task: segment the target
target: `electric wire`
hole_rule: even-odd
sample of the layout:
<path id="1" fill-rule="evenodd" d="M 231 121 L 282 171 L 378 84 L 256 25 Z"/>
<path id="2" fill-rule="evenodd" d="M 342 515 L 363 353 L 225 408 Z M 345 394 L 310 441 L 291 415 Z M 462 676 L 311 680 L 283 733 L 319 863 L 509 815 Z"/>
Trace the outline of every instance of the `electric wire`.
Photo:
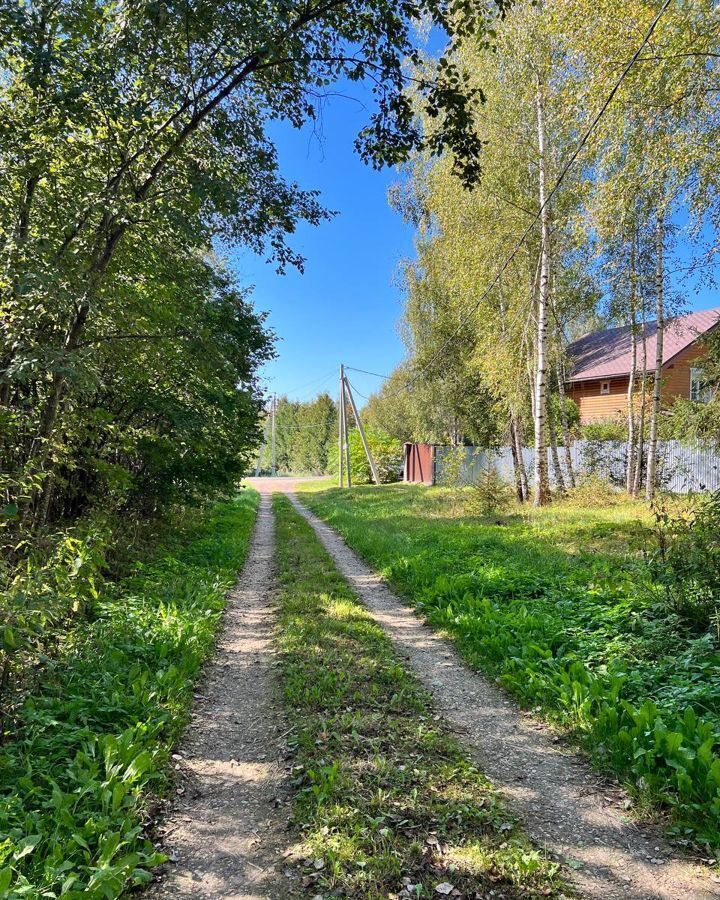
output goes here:
<path id="1" fill-rule="evenodd" d="M 345 365 L 345 370 L 353 371 L 369 375 L 383 379 L 387 380 L 391 376 L 378 373 L 372 372 L 354 367 Z"/>

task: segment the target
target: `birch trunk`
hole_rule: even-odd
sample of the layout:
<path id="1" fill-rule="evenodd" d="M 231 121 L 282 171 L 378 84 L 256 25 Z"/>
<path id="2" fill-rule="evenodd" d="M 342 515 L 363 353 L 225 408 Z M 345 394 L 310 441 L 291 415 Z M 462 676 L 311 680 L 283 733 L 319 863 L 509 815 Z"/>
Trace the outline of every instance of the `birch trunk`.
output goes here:
<path id="1" fill-rule="evenodd" d="M 554 415 L 548 403 L 547 416 L 547 420 L 548 434 L 550 442 L 550 452 L 554 476 L 558 491 L 564 495 L 566 488 L 565 481 L 559 457 L 557 436 Z"/>
<path id="2" fill-rule="evenodd" d="M 663 335 L 664 329 L 664 213 L 660 209 L 657 214 L 656 237 L 656 319 L 656 354 L 653 387 L 653 394 L 649 438 L 646 481 L 646 499 L 649 503 L 654 499 L 657 468 L 657 440 L 662 394 Z"/>
<path id="3" fill-rule="evenodd" d="M 538 152 L 538 197 L 540 209 L 541 229 L 540 271 L 537 310 L 535 406 L 534 411 L 535 439 L 535 481 L 534 506 L 541 506 L 550 499 L 548 476 L 547 451 L 545 437 L 545 424 L 547 404 L 547 323 L 550 263 L 549 258 L 549 213 L 546 203 L 546 175 L 544 111 L 541 87 L 538 81 L 536 97 Z"/>
<path id="4" fill-rule="evenodd" d="M 565 387 L 565 375 L 562 361 L 558 358 L 556 365 L 556 374 L 558 385 L 558 392 L 560 400 L 560 418 L 567 478 L 571 488 L 575 488 L 576 484 L 571 449 L 571 439 L 567 414 Z"/>
<path id="5" fill-rule="evenodd" d="M 630 272 L 630 298 L 629 321 L 631 345 L 631 363 L 627 397 L 627 422 L 628 428 L 626 478 L 626 490 L 628 494 L 632 493 L 635 471 L 635 419 L 634 398 L 637 368 L 637 332 L 636 309 L 636 236 L 634 226 L 631 247 Z"/>
<path id="6" fill-rule="evenodd" d="M 632 490 L 632 495 L 635 499 L 640 492 L 644 455 L 645 421 L 645 413 L 647 394 L 647 350 L 645 313 L 643 304 L 641 316 L 642 338 L 642 372 L 640 392 L 641 401 L 638 424 L 635 460 L 635 469 Z"/>
<path id="7" fill-rule="evenodd" d="M 523 453 L 523 447 L 521 427 L 518 420 L 513 416 L 511 419 L 511 437 L 513 452 L 513 457 L 516 475 L 516 481 L 518 489 L 518 497 L 521 502 L 527 502 L 529 498 L 529 491 L 527 473 L 524 462 Z"/>
<path id="8" fill-rule="evenodd" d="M 521 479 L 520 468 L 520 464 L 518 456 L 515 432 L 515 425 L 512 414 L 509 419 L 509 433 L 515 483 L 516 495 L 519 502 L 524 502 Z"/>

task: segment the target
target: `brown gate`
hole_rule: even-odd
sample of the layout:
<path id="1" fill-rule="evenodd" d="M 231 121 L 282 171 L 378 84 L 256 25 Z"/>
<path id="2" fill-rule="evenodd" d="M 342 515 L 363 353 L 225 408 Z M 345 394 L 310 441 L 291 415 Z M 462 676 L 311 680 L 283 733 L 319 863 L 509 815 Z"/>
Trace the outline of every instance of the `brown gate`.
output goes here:
<path id="1" fill-rule="evenodd" d="M 413 483 L 421 483 L 429 486 L 434 483 L 434 446 L 426 443 L 404 443 L 404 470 L 403 481 Z"/>

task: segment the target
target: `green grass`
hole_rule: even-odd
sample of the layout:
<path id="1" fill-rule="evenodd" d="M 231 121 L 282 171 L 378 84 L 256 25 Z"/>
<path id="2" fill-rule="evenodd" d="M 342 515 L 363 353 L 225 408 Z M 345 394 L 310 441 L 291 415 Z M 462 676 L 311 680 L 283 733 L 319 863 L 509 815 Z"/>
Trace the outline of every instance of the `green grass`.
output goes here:
<path id="1" fill-rule="evenodd" d="M 715 635 L 691 632 L 675 615 L 660 607 L 647 579 L 639 548 L 650 539 L 650 517 L 641 503 L 590 509 L 560 504 L 538 511 L 528 510 L 484 519 L 455 517 L 446 491 L 398 484 L 384 488 L 329 489 L 302 494 L 305 502 L 332 526 L 435 626 L 449 633 L 468 662 L 496 678 L 522 702 L 572 730 L 598 765 L 623 779 L 636 796 L 639 812 L 669 814 L 674 835 L 720 847 L 720 761 L 717 756 L 717 736 L 720 731 L 720 656 Z"/>
<path id="2" fill-rule="evenodd" d="M 235 501 L 194 512 L 195 519 L 162 539 L 160 546 L 117 583 L 104 585 L 88 619 L 73 629 L 55 658 L 43 660 L 42 676 L 18 711 L 13 731 L 0 748 L 0 897 L 114 898 L 126 888 L 149 880 L 148 869 L 160 861 L 143 829 L 151 799 L 165 789 L 167 757 L 187 718 L 195 676 L 213 644 L 225 598 L 244 560 L 257 507 L 257 493 L 246 491 Z"/>
<path id="3" fill-rule="evenodd" d="M 280 618 L 277 633 L 282 655 L 281 668 L 286 702 L 293 731 L 295 804 L 294 821 L 302 836 L 302 856 L 308 860 L 306 890 L 313 895 L 373 899 L 399 895 L 405 885 L 413 885 L 409 896 L 434 897 L 436 886 L 445 882 L 458 888 L 462 896 L 497 896 L 514 898 L 557 895 L 559 884 L 558 870 L 527 843 L 487 780 L 475 769 L 434 711 L 429 697 L 394 654 L 389 639 L 363 608 L 307 524 L 284 497 L 276 496 Z"/>

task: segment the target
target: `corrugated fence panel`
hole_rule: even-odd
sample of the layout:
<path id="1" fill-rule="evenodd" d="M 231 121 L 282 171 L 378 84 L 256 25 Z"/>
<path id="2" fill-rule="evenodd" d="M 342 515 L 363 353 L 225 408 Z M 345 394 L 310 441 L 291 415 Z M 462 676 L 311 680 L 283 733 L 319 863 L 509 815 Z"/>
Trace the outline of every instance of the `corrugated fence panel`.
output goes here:
<path id="1" fill-rule="evenodd" d="M 700 446 L 685 445 L 677 441 L 659 441 L 658 446 L 658 482 L 663 489 L 678 493 L 713 491 L 720 489 L 720 455 Z M 571 458 L 575 474 L 595 474 L 609 479 L 619 486 L 624 486 L 627 449 L 624 442 L 577 441 L 571 445 Z M 485 469 L 491 466 L 507 481 L 514 482 L 514 469 L 512 453 L 509 447 L 490 450 L 473 447 L 459 448 L 463 455 L 460 471 L 461 482 L 468 484 L 476 482 Z M 452 467 L 448 460 L 449 455 L 458 452 L 458 448 L 437 446 L 435 450 L 435 483 L 442 483 L 448 469 Z M 529 482 L 534 482 L 534 449 L 524 447 L 523 456 Z M 552 483 L 554 479 L 552 462 L 548 450 L 548 469 Z M 565 475 L 564 448 L 560 448 L 559 455 L 562 470 Z"/>

